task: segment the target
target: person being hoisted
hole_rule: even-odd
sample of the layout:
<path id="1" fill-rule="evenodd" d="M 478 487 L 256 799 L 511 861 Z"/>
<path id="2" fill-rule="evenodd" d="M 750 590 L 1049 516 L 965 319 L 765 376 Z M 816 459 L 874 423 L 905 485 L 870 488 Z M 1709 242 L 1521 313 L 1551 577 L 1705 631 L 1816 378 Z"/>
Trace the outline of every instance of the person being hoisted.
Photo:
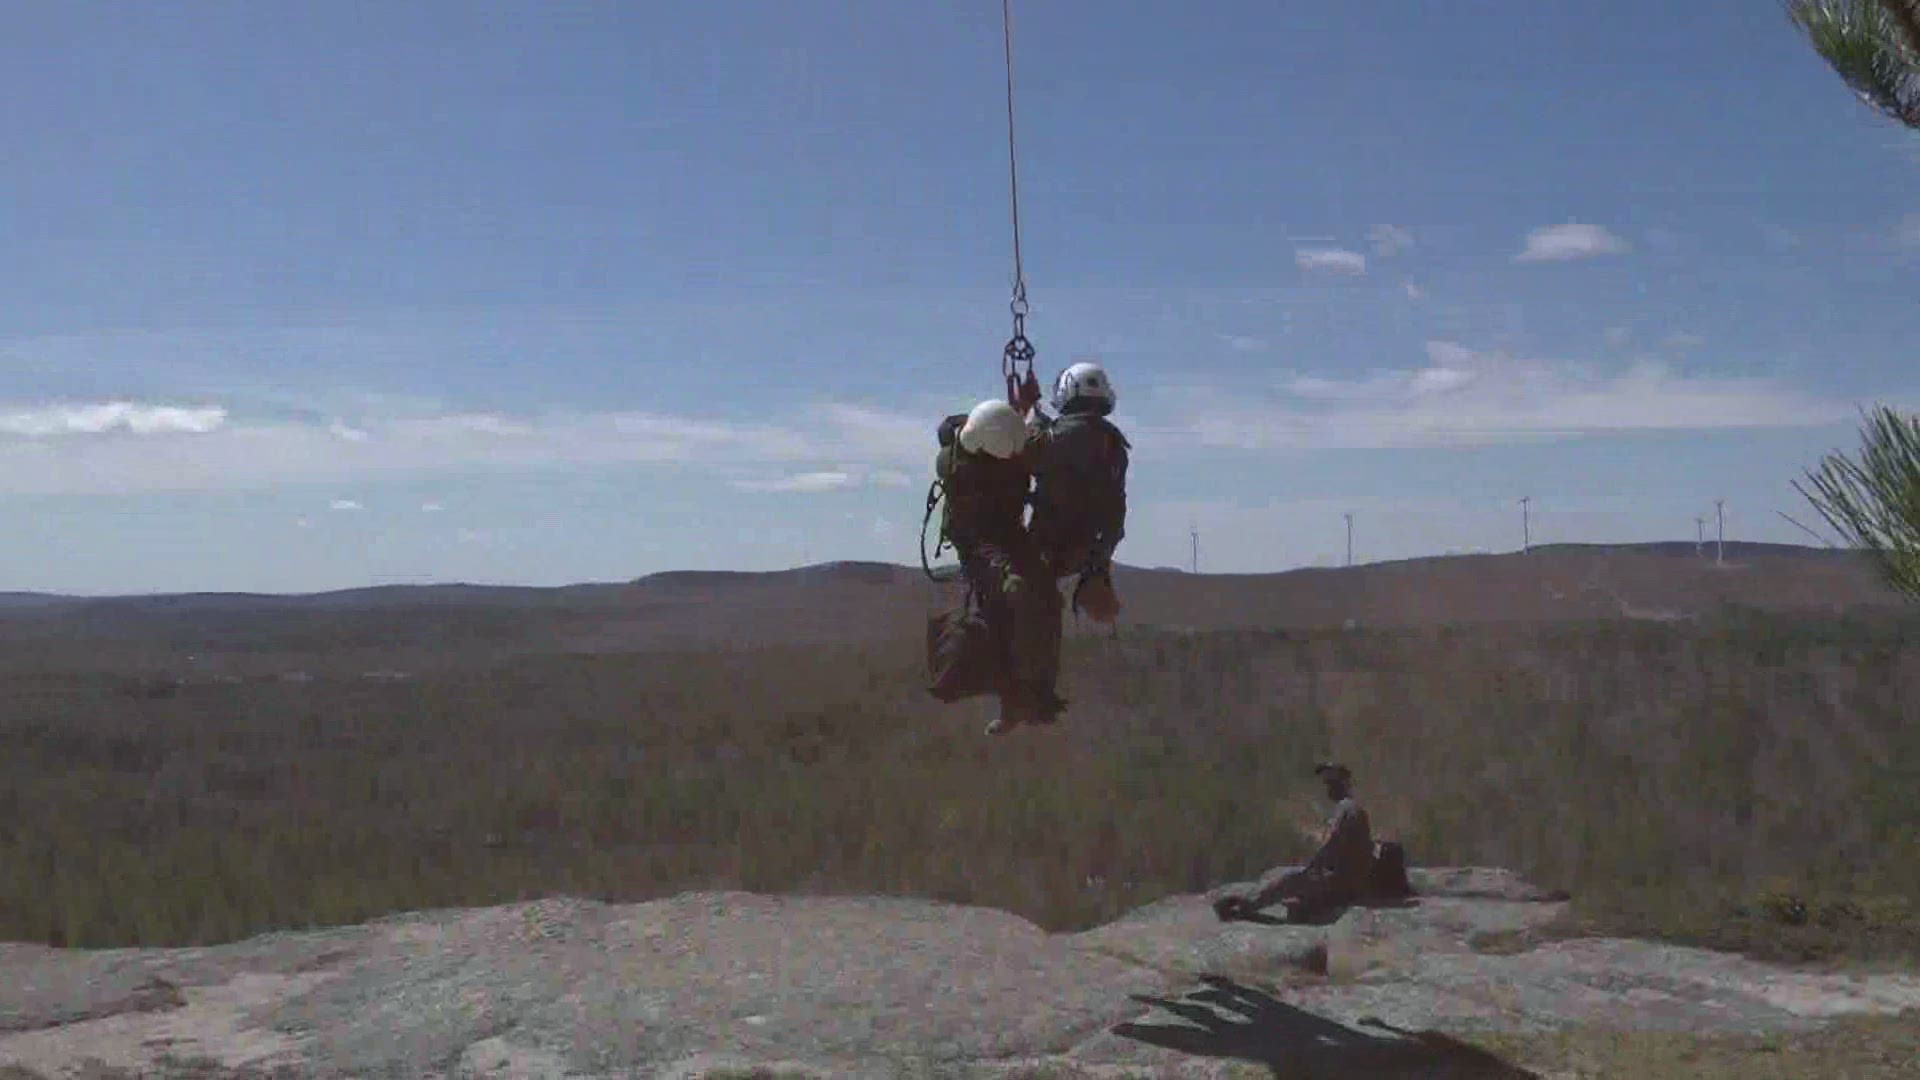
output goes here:
<path id="1" fill-rule="evenodd" d="M 960 559 L 965 578 L 981 604 L 997 657 L 1000 714 L 987 729 L 988 734 L 1004 734 L 1020 723 L 1051 723 L 1066 704 L 1054 692 L 1061 619 L 1060 593 L 1024 521 L 1031 477 L 1026 420 L 1006 400 L 982 401 L 964 416 L 949 416 L 940 428 L 936 473 L 945 490 L 946 508 L 944 532 Z"/>
<path id="2" fill-rule="evenodd" d="M 1030 530 L 1055 579 L 1075 574 L 1074 610 L 1084 610 L 1095 620 L 1111 624 L 1117 617 L 1120 605 L 1111 578 L 1113 553 L 1123 538 L 1127 506 L 1125 485 L 1131 444 L 1109 419 L 1118 398 L 1106 371 L 1097 363 L 1079 362 L 1062 371 L 1053 388 L 1052 403 L 1060 415 L 1051 419 L 1035 409 L 1029 454 L 1034 475 L 1033 508 Z"/>

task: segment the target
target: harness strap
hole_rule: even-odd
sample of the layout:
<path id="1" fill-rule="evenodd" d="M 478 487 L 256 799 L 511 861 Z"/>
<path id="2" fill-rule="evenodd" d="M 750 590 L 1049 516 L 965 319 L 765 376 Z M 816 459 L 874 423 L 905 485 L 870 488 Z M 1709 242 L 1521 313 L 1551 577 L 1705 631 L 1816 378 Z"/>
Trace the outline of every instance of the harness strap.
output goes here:
<path id="1" fill-rule="evenodd" d="M 952 579 L 939 577 L 931 568 L 931 559 L 937 559 L 949 544 L 943 519 L 930 560 L 926 544 L 928 529 L 935 511 L 945 496 L 945 486 L 941 480 L 936 478 L 929 486 L 921 530 L 920 550 L 923 572 L 929 580 L 939 583 Z"/>

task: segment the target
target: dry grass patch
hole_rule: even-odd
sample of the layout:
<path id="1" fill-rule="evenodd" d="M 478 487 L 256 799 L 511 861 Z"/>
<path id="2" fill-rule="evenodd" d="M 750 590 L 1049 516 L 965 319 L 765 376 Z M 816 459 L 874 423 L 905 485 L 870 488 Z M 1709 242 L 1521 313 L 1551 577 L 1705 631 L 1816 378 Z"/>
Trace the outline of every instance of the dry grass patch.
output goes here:
<path id="1" fill-rule="evenodd" d="M 95 947 L 207 943 L 425 908 L 490 905 L 564 894 L 631 902 L 697 889 L 910 895 L 1005 908 L 1052 930 L 1084 930 L 1158 898 L 1252 878 L 1311 850 L 1297 819 L 1317 809 L 1311 762 L 1330 753 L 1352 763 L 1377 829 L 1404 841 L 1416 865 L 1499 865 L 1574 895 L 1585 917 L 1645 933 L 1805 951 L 1859 941 L 1880 952 L 1912 925 L 1864 898 L 1920 897 L 1920 836 L 1910 794 L 1920 787 L 1920 728 L 1906 715 L 1920 695 L 1920 622 L 1745 616 L 1721 622 L 1351 632 L 1128 633 L 1072 642 L 1064 687 L 1074 706 L 1059 726 L 993 740 L 979 734 L 986 706 L 943 708 L 925 696 L 920 642 L 623 655 L 523 655 L 386 682 L 324 671 L 309 681 L 192 682 L 163 697 L 128 691 L 125 671 L 66 668 L 0 681 L 0 939 Z M 1856 907 L 1809 898 L 1805 926 L 1695 915 L 1702 889 L 1749 897 L 1783 874 Z"/>
<path id="2" fill-rule="evenodd" d="M 1598 1029 L 1572 1029 L 1547 1035 L 1475 1034 L 1466 1040 L 1546 1078 L 1686 1078 L 1690 1080 L 1882 1080 L 1903 1080 L 1920 1074 L 1920 1013 L 1911 1012 L 1897 1016 L 1840 1019 L 1810 1033 L 1703 1037 L 1682 1034 Z"/>

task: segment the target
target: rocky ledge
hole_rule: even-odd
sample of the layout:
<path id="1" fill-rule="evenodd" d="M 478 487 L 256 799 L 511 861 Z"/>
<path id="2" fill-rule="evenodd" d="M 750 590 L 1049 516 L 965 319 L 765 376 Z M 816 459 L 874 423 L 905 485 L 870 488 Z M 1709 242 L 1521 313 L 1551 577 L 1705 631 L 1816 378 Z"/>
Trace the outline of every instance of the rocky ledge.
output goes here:
<path id="1" fill-rule="evenodd" d="M 1208 894 L 1170 897 L 1089 932 L 1051 935 L 1004 911 L 906 899 L 698 893 L 625 906 L 562 898 L 495 908 L 411 913 L 345 929 L 273 934 L 213 948 L 85 951 L 0 945 L 0 1077 L 599 1077 L 806 1076 L 1045 1077 L 1286 1075 L 1524 1075 L 1447 1036 L 1476 1029 L 1535 1030 L 1579 1023 L 1708 1032 L 1801 1029 L 1840 1014 L 1920 1009 L 1920 976 L 1796 973 L 1710 952 L 1615 939 L 1563 941 L 1504 956 L 1475 949 L 1485 935 L 1528 931 L 1554 919 L 1566 902 L 1497 869 L 1416 869 L 1413 901 L 1351 909 L 1324 926 L 1215 919 Z"/>

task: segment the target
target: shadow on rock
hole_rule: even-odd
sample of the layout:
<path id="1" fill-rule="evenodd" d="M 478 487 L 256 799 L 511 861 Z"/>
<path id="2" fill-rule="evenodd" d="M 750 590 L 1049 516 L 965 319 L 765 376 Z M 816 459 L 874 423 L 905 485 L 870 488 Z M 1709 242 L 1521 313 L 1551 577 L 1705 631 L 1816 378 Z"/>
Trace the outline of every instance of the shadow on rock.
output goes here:
<path id="1" fill-rule="evenodd" d="M 1418 907 L 1420 899 L 1413 897 L 1398 898 L 1366 898 L 1350 903 L 1298 910 L 1289 909 L 1285 918 L 1267 914 L 1265 910 L 1251 910 L 1243 906 L 1235 908 L 1227 897 L 1214 902 L 1215 915 L 1223 922 L 1242 922 L 1273 926 L 1289 925 L 1302 926 L 1328 926 L 1337 923 L 1348 911 L 1356 908 L 1379 910 L 1401 910 Z"/>
<path id="2" fill-rule="evenodd" d="M 1291 1006 L 1267 994 L 1215 975 L 1202 978 L 1208 987 L 1177 1000 L 1131 994 L 1135 1001 L 1161 1008 L 1189 1022 L 1185 1024 L 1123 1023 L 1112 1029 L 1115 1034 L 1164 1048 L 1199 1056 L 1237 1059 L 1267 1065 L 1276 1077 L 1348 1077 L 1352 1076 L 1534 1078 L 1533 1074 L 1480 1049 L 1437 1032 L 1406 1031 L 1377 1020 L 1362 1021 L 1385 1034 L 1368 1034 Z"/>
<path id="3" fill-rule="evenodd" d="M 1335 924 L 1348 912 L 1355 909 L 1372 910 L 1404 910 L 1421 906 L 1417 897 L 1366 897 L 1348 904 L 1336 905 L 1318 909 L 1308 909 L 1283 920 L 1272 920 L 1277 924 L 1328 926 Z M 1265 921 L 1257 918 L 1243 918 L 1243 921 Z"/>

